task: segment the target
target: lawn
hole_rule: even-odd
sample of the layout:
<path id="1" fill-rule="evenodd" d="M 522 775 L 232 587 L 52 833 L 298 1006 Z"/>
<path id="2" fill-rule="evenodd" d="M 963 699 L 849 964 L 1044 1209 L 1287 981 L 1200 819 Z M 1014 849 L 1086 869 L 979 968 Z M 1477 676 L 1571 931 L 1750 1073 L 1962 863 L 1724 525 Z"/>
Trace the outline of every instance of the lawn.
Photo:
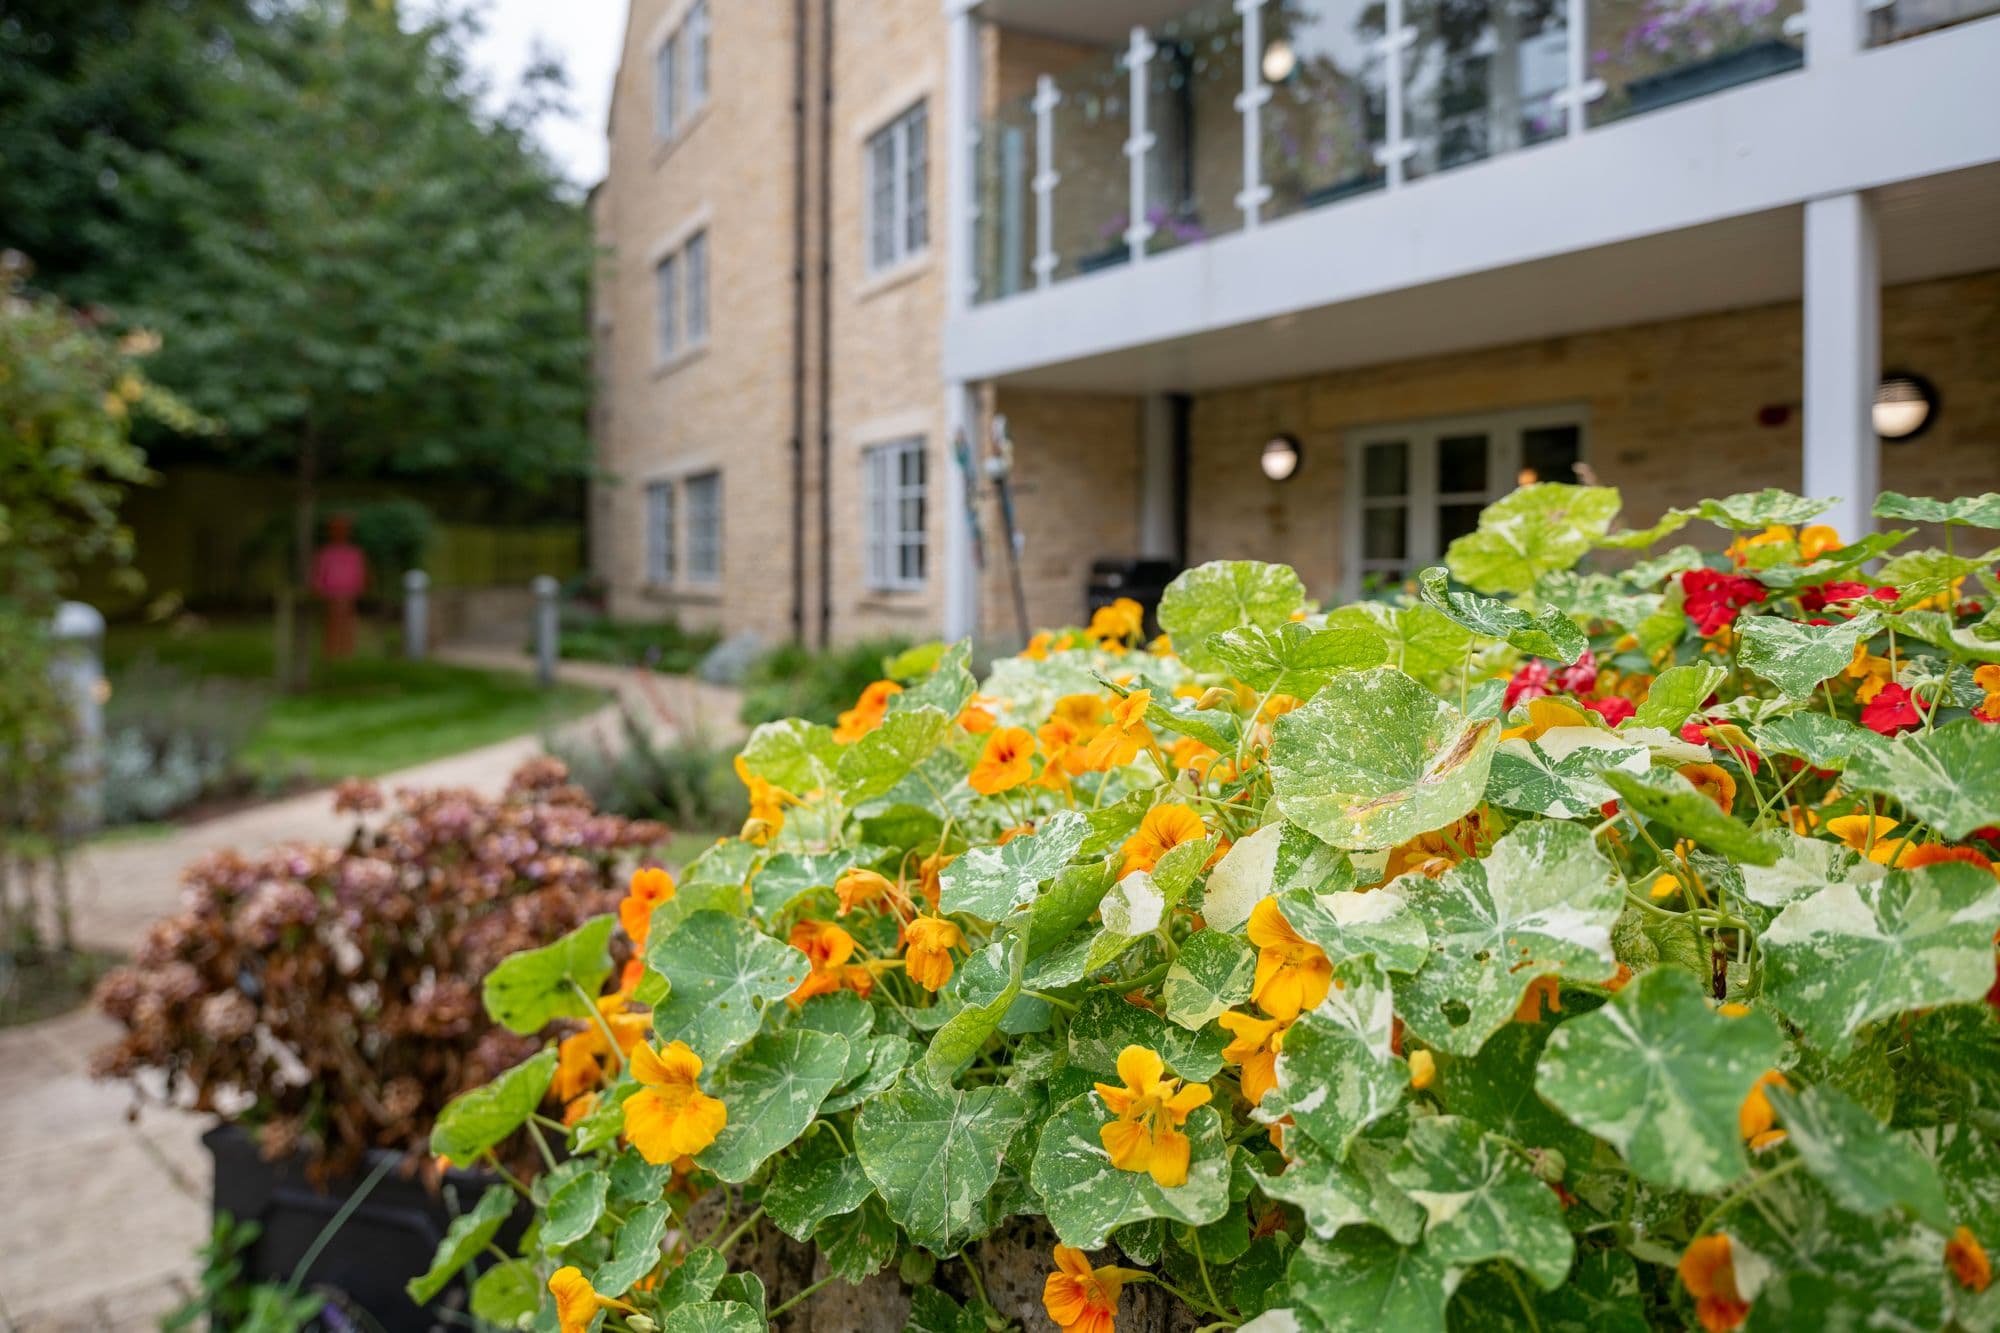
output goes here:
<path id="1" fill-rule="evenodd" d="M 260 702 L 264 714 L 245 743 L 241 759 L 258 776 L 276 781 L 299 778 L 320 782 L 351 776 L 374 776 L 551 726 L 586 713 L 604 701 L 598 691 L 563 684 L 544 692 L 526 673 L 492 672 L 433 662 L 409 662 L 394 656 L 387 636 L 370 626 L 354 659 L 336 663 L 316 662 L 311 691 L 299 695 L 257 694 L 275 675 L 272 633 L 269 622 L 209 623 L 194 631 L 147 626 L 113 626 L 106 637 L 106 663 L 115 690 L 121 670 L 146 657 L 195 680 L 239 682 L 247 705 Z"/>

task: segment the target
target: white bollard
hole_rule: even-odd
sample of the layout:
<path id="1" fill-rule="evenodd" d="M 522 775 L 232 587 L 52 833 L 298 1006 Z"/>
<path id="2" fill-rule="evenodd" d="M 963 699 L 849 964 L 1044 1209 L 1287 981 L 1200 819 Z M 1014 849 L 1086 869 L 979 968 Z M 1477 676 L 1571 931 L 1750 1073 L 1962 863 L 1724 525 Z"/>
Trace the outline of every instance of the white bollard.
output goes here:
<path id="1" fill-rule="evenodd" d="M 72 778 L 63 823 L 66 832 L 79 836 L 98 828 L 102 813 L 103 716 L 102 707 L 107 687 L 102 665 L 102 645 L 106 623 L 101 613 L 85 603 L 65 601 L 60 606 L 51 626 L 55 647 L 50 669 L 54 686 L 72 712 L 75 743 L 66 763 Z"/>
<path id="2" fill-rule="evenodd" d="M 430 581 L 427 573 L 421 570 L 408 570 L 402 578 L 405 597 L 403 608 L 404 638 L 404 655 L 409 661 L 422 661 L 427 657 L 429 620 L 428 590 Z"/>
<path id="3" fill-rule="evenodd" d="M 536 576 L 531 585 L 535 598 L 535 640 L 537 681 L 544 689 L 554 685 L 556 677 L 556 666 L 559 654 L 559 582 L 551 575 Z"/>

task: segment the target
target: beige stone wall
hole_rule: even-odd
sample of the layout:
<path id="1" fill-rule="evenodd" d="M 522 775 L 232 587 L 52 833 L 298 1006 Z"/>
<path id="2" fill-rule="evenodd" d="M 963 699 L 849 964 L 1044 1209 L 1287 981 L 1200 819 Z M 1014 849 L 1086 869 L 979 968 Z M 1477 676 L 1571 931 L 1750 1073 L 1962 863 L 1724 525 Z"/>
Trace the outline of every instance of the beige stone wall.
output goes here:
<path id="1" fill-rule="evenodd" d="M 1339 584 L 1346 470 L 1342 443 L 1347 432 L 1363 425 L 1548 405 L 1582 404 L 1589 414 L 1587 454 L 1602 482 L 1623 490 L 1627 521 L 1642 525 L 1669 507 L 1707 496 L 1773 485 L 1796 490 L 1801 480 L 1802 321 L 1799 305 L 1785 304 L 1201 394 L 1194 401 L 1190 559 L 1252 557 L 1294 564 L 1316 596 L 1331 597 Z M 2000 489 L 2000 272 L 1890 288 L 1883 297 L 1884 364 L 1924 373 L 1937 387 L 1943 404 L 1935 427 L 1909 445 L 1883 447 L 1882 486 L 1914 494 L 1950 495 Z M 1290 431 L 1302 441 L 1302 466 L 1289 482 L 1273 485 L 1257 469 L 1258 451 L 1277 431 Z M 1759 423 L 1759 409 L 1788 406 L 1788 418 L 1774 427 Z"/>
<path id="2" fill-rule="evenodd" d="M 617 616 L 637 618 L 676 616 L 691 625 L 720 624 L 777 638 L 790 634 L 793 524 L 789 507 L 793 293 L 792 9 L 790 5 L 712 3 L 711 98 L 670 144 L 656 141 L 653 116 L 653 50 L 686 8 L 686 0 L 635 0 L 615 89 L 610 132 L 610 172 L 596 208 L 610 276 L 599 310 L 614 330 L 607 369 L 613 390 L 599 460 L 617 479 L 600 504 L 609 529 L 598 551 Z M 722 471 L 724 553 L 719 586 L 659 588 L 646 585 L 646 481 L 711 469 Z M 706 347 L 665 366 L 658 364 L 654 334 L 654 269 L 662 244 L 701 225 L 708 232 L 710 329 Z"/>

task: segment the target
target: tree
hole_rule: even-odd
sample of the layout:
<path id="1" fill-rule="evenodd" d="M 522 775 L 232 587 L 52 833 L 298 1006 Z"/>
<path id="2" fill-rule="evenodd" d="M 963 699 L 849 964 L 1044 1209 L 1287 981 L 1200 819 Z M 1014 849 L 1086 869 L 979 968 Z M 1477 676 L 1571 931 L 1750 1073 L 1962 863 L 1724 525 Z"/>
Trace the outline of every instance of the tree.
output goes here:
<path id="1" fill-rule="evenodd" d="M 317 489 L 325 476 L 453 472 L 532 487 L 589 469 L 587 284 L 593 256 L 586 215 L 527 137 L 550 83 L 544 70 L 499 118 L 483 116 L 463 58 L 466 21 L 446 18 L 409 30 L 388 5 L 348 6 L 313 0 L 237 18 L 154 0 L 165 24 L 198 25 L 200 41 L 180 32 L 177 74 L 193 91 L 191 112 L 151 140 L 119 140 L 117 202 L 104 224 L 114 237 L 80 256 L 69 288 L 113 305 L 122 324 L 159 330 L 166 344 L 153 369 L 158 379 L 222 425 L 239 460 L 289 469 L 297 479 L 293 539 L 301 589 L 311 552 Z M 85 54 L 76 64 L 86 82 L 112 58 Z M 303 684 L 304 652 L 293 652 L 292 685 Z M 298 591 L 281 603 L 295 626 Z"/>

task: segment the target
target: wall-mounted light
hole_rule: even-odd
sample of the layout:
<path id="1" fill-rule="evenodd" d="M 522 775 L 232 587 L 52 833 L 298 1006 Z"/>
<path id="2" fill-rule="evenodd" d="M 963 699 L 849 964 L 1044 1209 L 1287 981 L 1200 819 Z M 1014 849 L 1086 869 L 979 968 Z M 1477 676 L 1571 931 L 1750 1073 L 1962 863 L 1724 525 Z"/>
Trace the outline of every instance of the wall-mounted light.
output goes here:
<path id="1" fill-rule="evenodd" d="M 1285 82 L 1298 66 L 1296 52 L 1289 40 L 1280 37 L 1267 45 L 1261 58 L 1261 70 L 1264 80 L 1268 83 L 1276 84 Z"/>
<path id="2" fill-rule="evenodd" d="M 1873 427 L 1881 440 L 1896 443 L 1906 442 L 1922 434 L 1934 421 L 1938 406 L 1938 396 L 1933 385 L 1924 377 L 1906 372 L 1894 371 L 1884 375 L 1879 385 L 1872 410 Z"/>
<path id="3" fill-rule="evenodd" d="M 1272 438 L 1264 445 L 1260 459 L 1260 465 L 1265 477 L 1274 482 L 1281 482 L 1290 478 L 1297 470 L 1300 460 L 1299 442 L 1290 434 L 1281 434 Z"/>

